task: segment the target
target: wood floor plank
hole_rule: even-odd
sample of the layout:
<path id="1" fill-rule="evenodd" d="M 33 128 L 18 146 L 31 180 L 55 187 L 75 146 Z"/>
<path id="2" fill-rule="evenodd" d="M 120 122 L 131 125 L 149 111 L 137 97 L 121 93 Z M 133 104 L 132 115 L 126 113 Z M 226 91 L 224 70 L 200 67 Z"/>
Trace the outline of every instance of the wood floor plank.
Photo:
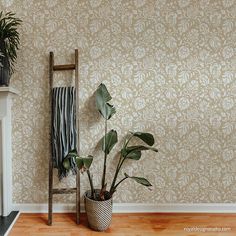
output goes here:
<path id="1" fill-rule="evenodd" d="M 77 225 L 75 222 L 75 214 L 58 213 L 53 215 L 53 226 L 47 226 L 47 214 L 21 214 L 9 235 L 12 236 L 101 236 L 105 235 L 118 236 L 236 236 L 236 214 L 204 214 L 196 213 L 198 214 L 190 213 L 159 213 L 113 214 L 112 225 L 106 232 L 96 232 L 89 229 L 85 215 L 82 215 L 81 220 L 81 224 Z M 224 232 L 217 230 L 222 227 L 227 231 Z M 199 232 L 199 230 L 204 230 L 204 227 L 207 232 Z M 218 231 L 209 232 L 209 230 L 216 230 Z M 196 231 L 189 231 L 193 229 Z"/>

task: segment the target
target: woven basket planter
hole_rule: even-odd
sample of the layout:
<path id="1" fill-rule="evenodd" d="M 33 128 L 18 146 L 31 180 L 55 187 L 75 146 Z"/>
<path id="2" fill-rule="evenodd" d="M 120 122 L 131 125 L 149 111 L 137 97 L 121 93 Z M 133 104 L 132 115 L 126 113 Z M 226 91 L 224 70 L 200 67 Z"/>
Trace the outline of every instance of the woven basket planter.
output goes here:
<path id="1" fill-rule="evenodd" d="M 91 197 L 91 191 L 88 191 L 84 193 L 85 208 L 87 215 L 89 226 L 92 229 L 98 231 L 104 231 L 109 228 L 110 225 L 112 220 L 112 198 L 102 201 L 96 201 L 89 198 L 90 195 Z M 100 190 L 96 190 L 96 191 L 98 194 Z"/>

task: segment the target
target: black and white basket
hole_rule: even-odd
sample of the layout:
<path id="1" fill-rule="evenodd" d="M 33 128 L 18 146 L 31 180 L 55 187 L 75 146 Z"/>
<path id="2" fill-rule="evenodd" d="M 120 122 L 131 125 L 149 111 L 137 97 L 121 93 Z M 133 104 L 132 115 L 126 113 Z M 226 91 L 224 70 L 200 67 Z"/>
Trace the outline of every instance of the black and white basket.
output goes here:
<path id="1" fill-rule="evenodd" d="M 110 225 L 112 220 L 112 198 L 102 201 L 96 201 L 89 198 L 90 195 L 91 197 L 91 191 L 86 191 L 84 195 L 85 207 L 85 208 L 87 215 L 89 226 L 92 229 L 98 231 L 104 231 L 109 228 Z M 100 190 L 96 190 L 96 191 L 98 194 Z"/>

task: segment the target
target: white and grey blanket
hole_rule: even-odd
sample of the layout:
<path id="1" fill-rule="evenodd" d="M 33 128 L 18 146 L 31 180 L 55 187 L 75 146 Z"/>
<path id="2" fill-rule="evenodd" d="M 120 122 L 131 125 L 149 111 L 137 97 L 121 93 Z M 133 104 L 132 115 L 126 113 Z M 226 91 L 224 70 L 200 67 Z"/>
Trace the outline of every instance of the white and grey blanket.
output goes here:
<path id="1" fill-rule="evenodd" d="M 54 87 L 52 91 L 52 149 L 53 167 L 58 169 L 58 174 L 59 180 L 67 176 L 69 171 L 64 168 L 62 163 L 69 151 L 76 149 L 77 140 L 76 119 L 76 89 L 73 87 Z M 71 159 L 72 173 L 76 175 L 76 163 L 74 163 Z"/>

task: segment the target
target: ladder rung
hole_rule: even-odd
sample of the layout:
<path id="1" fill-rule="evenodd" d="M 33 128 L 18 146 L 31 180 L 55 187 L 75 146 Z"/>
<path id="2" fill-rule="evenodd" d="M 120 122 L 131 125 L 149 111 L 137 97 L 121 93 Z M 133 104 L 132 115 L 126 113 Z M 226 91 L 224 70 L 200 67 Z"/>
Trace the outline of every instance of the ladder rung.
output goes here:
<path id="1" fill-rule="evenodd" d="M 67 64 L 65 65 L 54 65 L 53 68 L 54 71 L 65 70 L 75 70 L 75 64 Z"/>
<path id="2" fill-rule="evenodd" d="M 64 188 L 60 189 L 54 189 L 52 190 L 53 194 L 68 194 L 75 193 L 76 192 L 76 188 Z"/>

